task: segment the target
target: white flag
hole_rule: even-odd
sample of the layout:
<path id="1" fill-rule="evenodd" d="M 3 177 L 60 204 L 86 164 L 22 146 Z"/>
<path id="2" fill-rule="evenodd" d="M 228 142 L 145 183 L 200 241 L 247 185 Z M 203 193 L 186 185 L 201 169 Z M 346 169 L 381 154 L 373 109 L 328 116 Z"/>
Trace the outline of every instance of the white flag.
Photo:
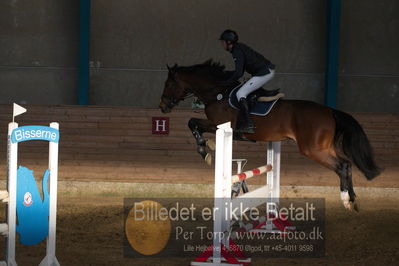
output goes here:
<path id="1" fill-rule="evenodd" d="M 27 110 L 21 106 L 15 103 L 13 105 L 13 117 L 17 116 L 26 112 Z"/>

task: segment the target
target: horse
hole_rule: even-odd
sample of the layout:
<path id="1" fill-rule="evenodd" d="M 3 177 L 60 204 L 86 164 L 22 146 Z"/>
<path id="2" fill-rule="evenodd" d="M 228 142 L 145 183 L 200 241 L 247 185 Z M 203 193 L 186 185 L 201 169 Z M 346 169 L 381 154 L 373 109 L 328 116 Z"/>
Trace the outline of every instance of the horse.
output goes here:
<path id="1" fill-rule="evenodd" d="M 360 170 L 367 180 L 372 180 L 381 173 L 381 169 L 376 165 L 371 145 L 361 125 L 349 114 L 311 101 L 301 100 L 279 99 L 269 114 L 265 116 L 251 116 L 256 128 L 255 133 L 234 134 L 234 140 L 260 141 L 265 142 L 291 139 L 297 143 L 300 153 L 312 160 L 333 171 L 337 174 L 340 180 L 340 193 L 343 204 L 346 209 L 359 211 L 352 182 L 352 162 Z M 212 156 L 207 152 L 207 148 L 214 149 L 214 142 L 204 139 L 203 133 L 215 133 L 218 125 L 230 121 L 233 128 L 237 125 L 237 119 L 239 111 L 229 106 L 228 97 L 221 97 L 232 89 L 220 85 L 228 73 L 222 64 L 209 60 L 204 63 L 190 66 L 168 66 L 168 75 L 160 101 L 159 107 L 163 113 L 169 113 L 180 102 L 194 95 L 205 105 L 204 109 L 207 119 L 190 118 L 188 126 L 196 140 L 198 153 L 210 164 Z"/>

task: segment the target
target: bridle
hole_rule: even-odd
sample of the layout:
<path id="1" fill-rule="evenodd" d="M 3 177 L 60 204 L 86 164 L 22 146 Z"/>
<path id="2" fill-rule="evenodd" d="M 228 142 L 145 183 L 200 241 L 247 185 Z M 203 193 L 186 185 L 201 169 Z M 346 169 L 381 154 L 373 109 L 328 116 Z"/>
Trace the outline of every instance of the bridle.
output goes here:
<path id="1" fill-rule="evenodd" d="M 171 97 L 166 96 L 162 96 L 162 99 L 166 99 L 167 101 L 167 105 L 166 103 L 167 108 L 171 109 L 178 105 L 180 101 L 184 101 L 184 100 L 192 97 L 195 95 L 191 92 L 187 92 L 189 91 L 185 90 L 184 95 L 183 97 L 179 99 L 174 97 L 175 96 L 169 96 Z"/>

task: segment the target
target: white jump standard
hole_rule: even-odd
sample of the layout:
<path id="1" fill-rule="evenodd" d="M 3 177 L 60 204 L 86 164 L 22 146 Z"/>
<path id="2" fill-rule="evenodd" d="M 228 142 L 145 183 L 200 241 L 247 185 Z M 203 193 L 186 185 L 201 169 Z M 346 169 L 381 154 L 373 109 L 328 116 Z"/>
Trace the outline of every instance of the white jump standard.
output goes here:
<path id="1" fill-rule="evenodd" d="M 0 265 L 17 265 L 15 253 L 16 239 L 17 205 L 17 183 L 20 184 L 17 181 L 18 150 L 18 142 L 36 139 L 45 140 L 49 141 L 49 157 L 48 166 L 49 174 L 48 178 L 50 183 L 49 188 L 48 230 L 46 255 L 40 264 L 42 266 L 47 265 L 56 266 L 60 265 L 55 255 L 56 237 L 57 186 L 58 174 L 58 151 L 59 129 L 59 124 L 55 122 L 50 123 L 50 127 L 36 126 L 27 126 L 18 128 L 18 124 L 14 122 L 10 122 L 8 128 L 8 192 L 2 190 L 1 194 L 3 202 L 8 202 L 7 211 L 7 223 L 2 223 L 0 229 L 7 238 L 6 245 L 6 260 L 1 262 Z M 27 110 L 14 103 L 14 116 L 23 113 Z M 18 217 L 18 227 L 22 222 Z M 18 108 L 22 108 L 23 112 L 18 112 Z"/>
<path id="2" fill-rule="evenodd" d="M 239 250 L 233 240 L 236 238 L 237 232 L 251 232 L 280 233 L 291 229 L 289 223 L 282 222 L 277 219 L 269 220 L 265 217 L 261 217 L 258 221 L 245 225 L 240 221 L 232 221 L 230 216 L 226 214 L 226 204 L 231 205 L 233 209 L 240 205 L 244 208 L 254 208 L 271 201 L 278 204 L 280 193 L 280 160 L 281 142 L 272 142 L 268 143 L 267 154 L 267 164 L 249 171 L 232 176 L 232 148 L 233 132 L 229 122 L 218 126 L 216 133 L 215 180 L 215 191 L 214 195 L 215 199 L 214 233 L 213 245 L 200 255 L 191 265 L 249 265 L 251 260 L 246 258 L 240 249 Z M 266 185 L 252 191 L 241 195 L 235 198 L 231 197 L 232 184 L 236 182 L 245 180 L 254 177 L 267 172 Z M 231 231 L 233 222 L 239 222 L 239 228 L 234 232 Z M 223 217 L 230 217 L 230 219 L 223 219 Z M 221 232 L 226 234 L 219 234 L 215 232 Z"/>

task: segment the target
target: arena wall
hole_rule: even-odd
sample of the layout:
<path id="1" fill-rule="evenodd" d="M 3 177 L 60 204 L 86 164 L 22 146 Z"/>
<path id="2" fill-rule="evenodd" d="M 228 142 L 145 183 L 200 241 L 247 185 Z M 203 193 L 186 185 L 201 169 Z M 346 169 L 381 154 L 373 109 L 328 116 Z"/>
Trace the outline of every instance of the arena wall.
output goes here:
<path id="1" fill-rule="evenodd" d="M 191 1 L 179 0 L 157 1 L 129 0 L 93 0 L 91 10 L 90 58 L 91 62 L 90 105 L 129 106 L 156 108 L 166 77 L 166 64 L 193 65 L 212 57 L 232 68 L 232 60 L 229 54 L 223 51 L 217 39 L 221 31 L 230 27 L 239 31 L 242 40 L 262 53 L 277 65 L 277 75 L 268 87 L 282 87 L 288 98 L 313 100 L 324 103 L 324 84 L 326 37 L 326 1 L 314 0 L 256 0 L 248 1 L 214 0 Z M 75 104 L 78 78 L 79 18 L 79 0 L 40 0 L 34 1 L 8 0 L 1 2 L 0 41 L 0 103 L 19 102 L 33 104 Z M 341 15 L 340 60 L 338 98 L 338 109 L 354 112 L 377 112 L 398 113 L 399 73 L 399 51 L 396 46 L 399 41 L 399 2 L 395 0 L 365 0 L 361 1 L 342 1 Z M 373 102 L 378 99 L 379 105 Z"/>
<path id="2" fill-rule="evenodd" d="M 45 125 L 50 121 L 56 121 L 60 123 L 59 179 L 65 181 L 94 181 L 163 183 L 214 184 L 214 166 L 207 166 L 197 153 L 194 139 L 186 126 L 190 117 L 204 117 L 202 111 L 180 108 L 167 115 L 170 119 L 170 134 L 166 136 L 152 135 L 152 117 L 164 116 L 156 109 L 121 107 L 95 106 L 90 107 L 27 105 L 28 112 L 15 119 L 20 125 Z M 354 173 L 354 186 L 387 187 L 398 187 L 397 177 L 399 172 L 399 116 L 388 114 L 353 113 L 364 127 L 374 149 L 378 164 L 386 169 L 382 175 L 369 182 L 356 171 Z M 339 180 L 335 174 L 299 154 L 295 143 L 291 141 L 284 141 L 282 146 L 281 185 L 318 185 L 339 186 Z M 47 166 L 47 147 L 45 142 L 28 142 L 20 144 L 20 160 L 18 164 L 33 166 L 36 173 L 41 175 Z M 265 164 L 266 143 L 252 143 L 234 142 L 234 158 L 248 158 L 247 170 Z M 0 105 L 0 170 L 2 179 L 6 177 L 7 124 L 12 118 L 12 105 Z M 261 178 L 252 182 L 260 182 Z"/>

